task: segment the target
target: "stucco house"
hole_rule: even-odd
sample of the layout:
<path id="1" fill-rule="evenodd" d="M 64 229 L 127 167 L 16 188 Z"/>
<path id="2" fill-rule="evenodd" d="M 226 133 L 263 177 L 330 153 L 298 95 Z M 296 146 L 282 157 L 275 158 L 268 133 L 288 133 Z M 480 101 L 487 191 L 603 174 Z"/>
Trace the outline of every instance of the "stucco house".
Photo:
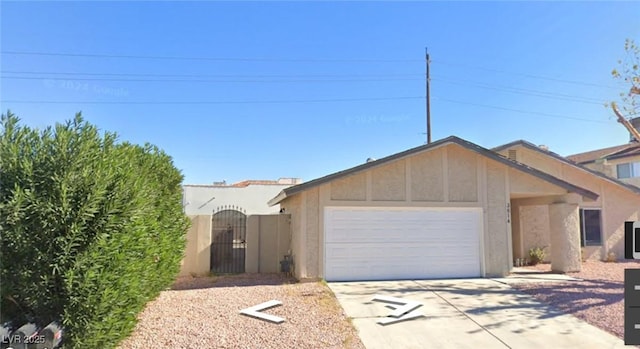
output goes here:
<path id="1" fill-rule="evenodd" d="M 187 215 L 204 215 L 211 214 L 219 207 L 230 206 L 235 207 L 243 211 L 247 214 L 263 214 L 276 213 L 280 210 L 278 206 L 268 206 L 267 201 L 283 189 L 302 182 L 297 178 L 280 178 L 276 180 L 246 180 L 235 183 L 229 184 L 224 181 L 211 184 L 201 185 L 188 184 L 183 186 L 183 207 Z"/>
<path id="2" fill-rule="evenodd" d="M 640 143 L 634 141 L 626 144 L 605 148 L 569 156 L 566 158 L 583 166 L 603 173 L 627 183 L 640 186 Z"/>
<path id="3" fill-rule="evenodd" d="M 578 164 L 605 174 L 609 176 L 640 187 L 640 141 L 630 130 L 628 143 L 567 156 L 568 159 Z M 634 128 L 636 132 L 640 129 L 640 116 L 629 120 L 628 126 Z"/>
<path id="4" fill-rule="evenodd" d="M 640 219 L 640 188 L 576 163 L 525 141 L 516 141 L 490 150 L 452 135 L 447 138 L 284 189 L 269 201 L 269 205 L 280 205 L 282 211 L 291 216 L 291 246 L 297 278 L 323 278 L 329 281 L 504 276 L 510 271 L 516 258 L 527 257 L 531 247 L 545 247 L 553 269 L 562 272 L 580 270 L 582 258 L 601 258 L 610 252 L 624 256 L 624 221 Z"/>

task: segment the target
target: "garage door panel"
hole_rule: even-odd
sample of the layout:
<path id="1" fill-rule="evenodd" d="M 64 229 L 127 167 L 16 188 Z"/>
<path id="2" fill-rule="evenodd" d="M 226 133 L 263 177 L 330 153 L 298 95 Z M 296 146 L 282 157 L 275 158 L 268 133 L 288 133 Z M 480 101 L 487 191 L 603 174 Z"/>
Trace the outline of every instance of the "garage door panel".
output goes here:
<path id="1" fill-rule="evenodd" d="M 481 212 L 476 209 L 457 210 L 401 209 L 396 208 L 378 209 L 327 208 L 325 212 L 325 278 L 330 281 L 403 279 L 418 278 L 474 277 L 481 275 L 480 258 L 480 246 Z"/>
<path id="2" fill-rule="evenodd" d="M 339 222 L 335 222 L 327 223 L 327 231 L 330 232 L 325 238 L 327 243 L 336 242 L 387 242 L 392 238 L 400 241 L 431 242 L 435 239 L 457 239 L 461 236 L 455 232 L 466 229 L 469 230 L 468 238 L 477 240 L 477 229 L 474 225 L 474 220 L 468 220 L 448 222 L 436 221 L 427 221 L 426 218 L 421 224 L 411 224 L 393 223 L 385 220 L 373 221 L 363 221 L 356 225 L 343 225 Z"/>

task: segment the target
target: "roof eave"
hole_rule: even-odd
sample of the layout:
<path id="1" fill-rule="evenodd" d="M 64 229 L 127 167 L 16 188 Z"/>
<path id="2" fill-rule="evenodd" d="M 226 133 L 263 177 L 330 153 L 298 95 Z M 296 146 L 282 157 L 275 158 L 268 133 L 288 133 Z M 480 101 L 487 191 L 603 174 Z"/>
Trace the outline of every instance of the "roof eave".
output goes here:
<path id="1" fill-rule="evenodd" d="M 450 143 L 454 143 L 458 144 L 461 140 L 457 137 L 453 136 L 448 136 L 450 137 L 435 141 L 429 144 L 416 147 L 373 161 L 355 166 L 348 169 L 333 173 L 313 180 L 289 187 L 283 190 L 283 192 L 268 202 L 271 206 L 271 202 L 274 205 L 286 198 L 297 194 L 308 189 L 327 183 L 335 179 L 360 172 L 372 168 L 380 166 L 389 162 L 407 157 L 424 150 L 435 149 Z M 283 193 L 285 195 L 280 198 Z"/>
<path id="2" fill-rule="evenodd" d="M 271 207 L 272 207 L 278 204 L 288 197 L 285 191 L 286 190 L 283 190 L 279 192 L 279 194 L 270 200 L 269 200 L 267 204 Z"/>
<path id="3" fill-rule="evenodd" d="M 604 180 L 622 187 L 635 193 L 640 195 L 640 187 L 635 186 L 618 180 L 582 165 L 592 163 L 596 161 L 583 162 L 579 163 L 552 152 L 544 151 L 538 147 L 531 143 L 523 140 L 519 140 L 494 148 L 494 150 L 500 148 L 505 149 L 515 145 L 521 145 L 527 148 L 551 157 L 568 165 L 573 166 L 579 169 L 596 176 Z"/>

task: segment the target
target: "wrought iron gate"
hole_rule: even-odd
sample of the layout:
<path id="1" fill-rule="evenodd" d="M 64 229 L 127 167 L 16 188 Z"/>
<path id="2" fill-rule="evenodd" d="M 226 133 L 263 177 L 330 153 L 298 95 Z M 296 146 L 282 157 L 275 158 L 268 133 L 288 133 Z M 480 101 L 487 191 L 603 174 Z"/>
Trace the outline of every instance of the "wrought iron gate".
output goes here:
<path id="1" fill-rule="evenodd" d="M 212 217 L 212 229 L 211 260 L 210 264 L 212 273 L 245 273 L 246 232 L 246 216 L 245 211 L 238 207 L 232 206 L 223 206 L 216 209 Z"/>

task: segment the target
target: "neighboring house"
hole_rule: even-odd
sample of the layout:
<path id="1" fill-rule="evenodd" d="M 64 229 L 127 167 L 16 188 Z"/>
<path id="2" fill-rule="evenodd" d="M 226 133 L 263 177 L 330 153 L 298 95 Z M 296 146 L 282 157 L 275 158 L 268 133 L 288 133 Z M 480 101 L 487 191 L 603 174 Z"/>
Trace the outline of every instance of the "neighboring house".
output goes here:
<path id="1" fill-rule="evenodd" d="M 635 139 L 634 135 L 630 133 L 630 141 L 626 144 L 594 150 L 578 154 L 567 156 L 568 159 L 580 165 L 584 166 L 625 182 L 638 186 L 640 186 L 640 140 Z M 640 117 L 629 120 L 629 127 L 633 127 L 637 130 L 640 129 Z"/>
<path id="2" fill-rule="evenodd" d="M 248 235 L 247 230 L 247 216 L 252 215 L 260 215 L 277 214 L 280 207 L 267 205 L 267 201 L 283 189 L 300 183 L 300 179 L 292 178 L 281 178 L 277 180 L 247 180 L 232 184 L 224 182 L 218 182 L 211 185 L 183 185 L 183 205 L 185 212 L 190 218 L 192 223 L 186 237 L 187 241 L 185 252 L 185 257 L 182 262 L 181 275 L 196 274 L 202 274 L 210 272 L 219 273 L 226 273 L 245 272 L 246 251 Z"/>
<path id="3" fill-rule="evenodd" d="M 516 258 L 527 258 L 530 247 L 547 247 L 552 269 L 563 272 L 580 270 L 582 244 L 588 256 L 600 258 L 609 252 L 624 256 L 624 221 L 640 219 L 640 189 L 579 165 L 530 143 L 518 141 L 490 150 L 451 135 L 447 138 L 284 189 L 270 201 L 269 205 L 280 205 L 284 213 L 291 215 L 291 246 L 297 278 L 323 278 L 329 281 L 391 279 L 503 276 L 510 271 Z"/>
<path id="4" fill-rule="evenodd" d="M 267 206 L 267 201 L 278 193 L 283 189 L 293 185 L 301 183 L 301 180 L 296 178 L 281 178 L 277 180 L 247 180 L 231 184 L 224 182 L 215 182 L 211 185 L 183 185 L 183 206 L 187 215 L 202 215 L 213 214 L 217 208 L 227 206 L 232 206 L 237 208 L 247 214 L 262 214 L 277 213 L 280 208 Z"/>
<path id="5" fill-rule="evenodd" d="M 630 142 L 630 143 L 622 145 L 600 149 L 573 155 L 566 158 L 576 163 L 603 173 L 609 176 L 619 179 L 624 182 L 640 186 L 640 143 L 636 142 Z"/>

